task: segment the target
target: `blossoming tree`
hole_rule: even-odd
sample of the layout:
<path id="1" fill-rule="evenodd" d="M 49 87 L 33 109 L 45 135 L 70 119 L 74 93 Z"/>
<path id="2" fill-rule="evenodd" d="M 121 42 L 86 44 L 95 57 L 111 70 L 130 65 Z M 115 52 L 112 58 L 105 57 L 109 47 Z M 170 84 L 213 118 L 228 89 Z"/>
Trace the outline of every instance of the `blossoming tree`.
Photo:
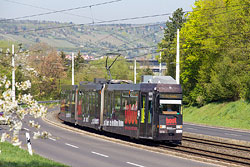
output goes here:
<path id="1" fill-rule="evenodd" d="M 5 75 L 4 77 L 0 77 L 0 111 L 1 123 L 3 123 L 9 126 L 9 128 L 8 132 L 2 133 L 1 140 L 1 142 L 5 142 L 6 138 L 10 139 L 11 143 L 16 146 L 20 146 L 21 145 L 21 141 L 19 139 L 19 133 L 22 128 L 23 122 L 24 119 L 26 115 L 32 116 L 34 118 L 42 117 L 46 114 L 47 110 L 45 106 L 39 105 L 37 101 L 33 99 L 33 97 L 29 94 L 22 94 L 20 93 L 15 101 L 12 100 L 12 92 L 10 88 L 11 83 L 7 78 Z M 48 132 L 44 132 L 40 133 L 39 131 L 40 125 L 33 120 L 29 120 L 29 126 L 37 128 L 37 132 L 34 132 L 33 137 L 35 139 L 42 137 L 46 138 L 50 135 Z M 31 88 L 31 82 L 28 80 L 24 82 L 17 82 L 15 85 L 18 90 L 23 91 L 27 90 L 27 89 Z M 26 105 L 21 105 L 21 104 L 25 104 Z"/>

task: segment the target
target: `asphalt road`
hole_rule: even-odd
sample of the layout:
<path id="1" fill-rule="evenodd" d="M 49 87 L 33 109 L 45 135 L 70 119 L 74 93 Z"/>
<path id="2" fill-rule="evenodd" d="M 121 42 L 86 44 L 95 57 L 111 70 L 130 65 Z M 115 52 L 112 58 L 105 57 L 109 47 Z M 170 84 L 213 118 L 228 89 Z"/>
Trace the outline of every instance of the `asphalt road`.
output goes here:
<path id="1" fill-rule="evenodd" d="M 246 132 L 238 130 L 231 130 L 226 128 L 222 128 L 206 126 L 193 124 L 188 123 L 184 123 L 183 127 L 183 131 L 186 132 L 201 134 L 206 135 L 218 137 L 233 139 L 238 140 L 250 141 L 250 132 Z"/>
<path id="2" fill-rule="evenodd" d="M 35 140 L 31 139 L 32 147 L 34 152 L 48 158 L 71 166 L 82 167 L 92 167 L 96 166 L 107 167 L 154 167 L 193 166 L 212 166 L 211 164 L 207 164 L 185 159 L 170 156 L 152 152 L 127 146 L 122 145 L 93 137 L 83 135 L 56 127 L 55 127 L 44 122 L 40 119 L 36 120 L 41 124 L 41 130 L 45 130 L 50 132 L 54 136 L 48 139 L 41 139 Z M 24 133 L 28 132 L 32 133 L 33 129 L 29 127 L 25 124 L 20 137 L 25 143 L 25 137 Z M 5 131 L 3 128 L 0 132 L 0 134 Z"/>

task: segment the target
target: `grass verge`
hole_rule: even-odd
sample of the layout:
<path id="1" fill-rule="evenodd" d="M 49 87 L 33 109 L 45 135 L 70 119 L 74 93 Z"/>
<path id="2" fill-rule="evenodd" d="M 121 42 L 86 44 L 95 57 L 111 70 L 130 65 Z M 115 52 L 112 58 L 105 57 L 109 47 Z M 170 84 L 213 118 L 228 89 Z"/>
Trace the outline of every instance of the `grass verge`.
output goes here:
<path id="1" fill-rule="evenodd" d="M 42 157 L 36 154 L 33 154 L 33 156 L 29 155 L 29 153 L 25 150 L 21 149 L 18 147 L 16 147 L 9 143 L 5 142 L 1 143 L 0 144 L 0 151 L 1 149 L 0 158 L 0 167 L 65 167 L 67 166 Z"/>
<path id="2" fill-rule="evenodd" d="M 226 127 L 244 129 L 250 129 L 250 103 L 242 100 L 234 102 L 216 103 L 211 103 L 202 107 L 198 108 L 199 107 L 184 107 L 183 114 L 183 116 L 184 122 L 188 122 L 204 124 L 209 125 Z"/>

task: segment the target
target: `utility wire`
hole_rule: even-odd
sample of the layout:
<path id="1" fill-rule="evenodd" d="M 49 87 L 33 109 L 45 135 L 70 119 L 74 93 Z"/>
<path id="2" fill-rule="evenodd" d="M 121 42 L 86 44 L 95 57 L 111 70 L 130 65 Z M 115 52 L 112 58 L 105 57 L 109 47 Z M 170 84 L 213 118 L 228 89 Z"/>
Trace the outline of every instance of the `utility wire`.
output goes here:
<path id="1" fill-rule="evenodd" d="M 173 14 L 171 13 L 164 13 L 162 14 L 148 15 L 144 16 L 132 17 L 128 18 L 116 19 L 103 21 L 95 22 L 95 24 L 102 24 L 115 22 L 120 21 L 125 21 L 134 20 L 150 18 L 165 16 Z M 34 29 L 19 31 L 15 31 L 14 34 L 28 32 L 39 31 L 45 30 L 58 29 L 62 28 L 77 27 L 87 25 L 93 25 L 93 23 L 85 23 L 81 24 L 66 25 L 62 26 L 50 27 Z M 14 33 L 6 33 L 8 34 L 12 34 Z"/>
<path id="2" fill-rule="evenodd" d="M 37 6 L 32 5 L 18 2 L 9 0 L 3 0 L 11 3 L 13 3 L 18 4 L 31 7 L 34 8 L 40 9 L 44 10 L 51 11 L 55 12 L 56 10 L 51 9 Z M 92 21 L 92 18 L 91 17 L 79 15 L 71 13 L 66 12 L 62 12 L 65 14 L 79 17 L 84 18 L 91 19 Z M 95 19 L 101 21 L 103 20 Z"/>
<path id="3" fill-rule="evenodd" d="M 118 2 L 123 0 L 114 0 L 112 1 L 111 1 L 100 3 L 90 5 L 79 7 L 67 9 L 54 11 L 43 13 L 31 15 L 18 17 L 14 18 L 4 19 L 0 20 L 0 22 L 3 22 L 13 20 L 28 18 L 33 17 L 46 15 L 51 14 L 65 12 L 75 10 L 82 9 L 86 8 L 99 6 L 113 3 Z"/>

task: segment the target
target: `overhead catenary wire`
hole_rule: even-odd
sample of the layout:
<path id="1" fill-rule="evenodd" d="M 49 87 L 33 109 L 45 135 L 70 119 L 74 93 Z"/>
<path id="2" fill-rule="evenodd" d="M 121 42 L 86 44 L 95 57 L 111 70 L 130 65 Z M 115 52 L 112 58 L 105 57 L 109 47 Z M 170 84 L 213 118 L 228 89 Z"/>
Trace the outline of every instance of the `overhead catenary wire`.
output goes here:
<path id="1" fill-rule="evenodd" d="M 150 18 L 165 16 L 173 14 L 171 13 L 163 13 L 161 14 L 149 15 L 133 17 L 127 18 L 117 19 L 102 21 L 95 22 L 96 25 L 99 24 L 114 23 L 112 22 L 125 21 L 134 20 Z M 93 25 L 92 21 L 91 23 L 74 24 L 70 25 L 59 26 L 51 27 L 42 28 L 26 30 L 11 32 L 13 33 L 5 33 L 8 34 L 15 34 L 29 32 L 37 31 L 41 31 L 55 29 L 66 28 L 73 27 L 77 27 L 87 25 Z"/>
<path id="2" fill-rule="evenodd" d="M 216 38 L 216 36 L 212 37 L 205 37 L 208 38 Z M 235 34 L 230 34 L 233 35 L 237 35 Z M 108 21 L 104 21 L 102 22 L 106 22 Z M 227 36 L 226 34 L 225 36 Z M 220 35 L 219 37 L 221 37 Z M 74 26 L 74 25 L 73 24 L 73 26 Z"/>
<path id="3" fill-rule="evenodd" d="M 39 9 L 50 11 L 57 11 L 52 9 L 36 6 L 24 3 L 22 3 L 10 0 L 4 0 L 4 1 L 16 4 L 27 6 L 34 8 Z M 67 12 L 61 12 L 64 14 L 75 16 L 83 18 L 91 19 L 92 21 L 92 18 L 87 16 L 80 15 Z M 95 18 L 97 20 L 102 21 L 102 20 Z"/>
<path id="4" fill-rule="evenodd" d="M 102 24 L 114 22 L 121 21 L 127 21 L 132 20 L 143 19 L 157 17 L 171 15 L 174 13 L 163 13 L 161 14 L 150 15 L 142 16 L 132 17 L 128 18 L 116 19 L 103 21 L 95 22 L 95 24 Z M 90 23 L 84 23 L 80 24 L 66 25 L 62 26 L 50 27 L 34 29 L 20 31 L 16 31 L 10 34 L 17 33 L 29 32 L 36 31 L 49 30 L 54 29 L 65 28 L 72 27 L 76 27 L 86 25 L 91 25 L 94 23 L 92 22 Z M 190 12 L 192 11 L 184 11 L 184 13 Z M 218 13 L 221 14 L 225 14 L 223 13 Z M 86 6 L 89 7 L 91 6 Z"/>
<path id="5" fill-rule="evenodd" d="M 114 1 L 109 1 L 95 4 L 87 5 L 79 7 L 72 8 L 60 10 L 53 11 L 44 13 L 36 14 L 25 16 L 18 17 L 14 18 L 4 19 L 0 20 L 0 22 L 6 22 L 4 21 L 14 20 L 28 18 L 39 16 L 47 15 L 52 14 L 64 12 L 75 10 L 82 9 L 86 8 L 99 6 L 113 3 L 118 2 L 123 0 L 112 0 Z"/>
<path id="6" fill-rule="evenodd" d="M 78 7 L 68 9 L 58 10 L 54 10 L 46 8 L 36 6 L 28 4 L 18 2 L 10 0 L 3 0 L 5 1 L 13 3 L 27 6 L 35 8 L 47 10 L 52 11 L 50 12 L 49 12 L 37 14 L 30 15 L 13 18 L 5 19 L 0 20 L 0 22 L 4 21 L 13 20 L 24 18 L 28 18 L 38 16 L 46 15 L 51 14 L 64 12 L 69 11 L 81 9 L 90 7 L 98 6 L 102 5 L 109 4 L 121 1 L 123 0 L 115 0 L 101 3 L 89 5 Z M 238 5 L 239 4 L 235 5 L 231 5 L 220 7 L 215 7 L 203 9 L 196 9 L 193 11 L 184 11 L 184 13 L 192 12 L 196 12 L 202 10 L 212 10 L 216 9 L 232 7 L 237 6 L 248 5 L 250 4 L 244 4 Z M 66 13 L 68 14 L 83 17 L 91 19 L 91 17 L 84 16 L 72 14 L 70 13 Z"/>

